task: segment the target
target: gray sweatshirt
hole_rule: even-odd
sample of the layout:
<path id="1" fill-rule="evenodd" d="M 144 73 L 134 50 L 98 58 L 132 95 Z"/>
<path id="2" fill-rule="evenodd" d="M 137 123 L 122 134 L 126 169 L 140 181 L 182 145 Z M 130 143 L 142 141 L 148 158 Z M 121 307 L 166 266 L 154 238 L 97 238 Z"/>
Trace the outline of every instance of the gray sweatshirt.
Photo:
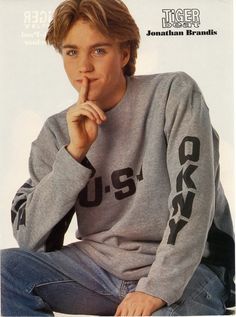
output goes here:
<path id="1" fill-rule="evenodd" d="M 51 251 L 62 247 L 64 234 L 75 211 L 77 215 L 78 227 L 76 245 L 102 267 L 121 279 L 138 281 L 136 290 L 162 298 L 170 305 L 179 299 L 199 263 L 221 265 L 233 269 L 234 250 L 232 222 L 228 205 L 219 178 L 219 156 L 218 137 L 210 122 L 208 109 L 197 85 L 187 74 L 178 72 L 127 78 L 127 90 L 122 100 L 112 109 L 106 113 L 107 121 L 99 127 L 98 137 L 81 163 L 73 159 L 64 147 L 69 141 L 66 119 L 66 110 L 49 118 L 43 127 L 37 139 L 33 142 L 29 162 L 30 178 L 18 191 L 13 202 L 12 215 L 14 234 L 21 248 L 37 251 Z"/>

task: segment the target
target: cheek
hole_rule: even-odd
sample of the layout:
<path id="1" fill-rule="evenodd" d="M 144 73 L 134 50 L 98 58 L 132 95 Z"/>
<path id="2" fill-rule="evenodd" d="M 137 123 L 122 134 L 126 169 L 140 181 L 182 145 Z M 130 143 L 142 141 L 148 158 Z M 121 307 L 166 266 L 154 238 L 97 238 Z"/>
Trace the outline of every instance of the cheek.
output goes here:
<path id="1" fill-rule="evenodd" d="M 113 59 L 108 61 L 104 64 L 99 66 L 102 66 L 98 68 L 100 68 L 100 73 L 104 75 L 103 76 L 107 83 L 108 82 L 112 82 L 117 81 L 120 76 L 121 71 L 122 73 L 121 65 L 120 67 L 119 61 L 116 60 L 118 59 Z"/>

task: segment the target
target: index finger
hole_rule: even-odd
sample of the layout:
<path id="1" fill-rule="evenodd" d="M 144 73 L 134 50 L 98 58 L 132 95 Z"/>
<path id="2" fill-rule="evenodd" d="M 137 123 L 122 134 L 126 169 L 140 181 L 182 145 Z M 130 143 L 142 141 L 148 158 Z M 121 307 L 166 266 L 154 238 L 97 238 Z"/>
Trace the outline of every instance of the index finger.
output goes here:
<path id="1" fill-rule="evenodd" d="M 89 84 L 88 79 L 87 77 L 83 77 L 81 87 L 79 94 L 79 103 L 84 103 L 87 99 Z"/>

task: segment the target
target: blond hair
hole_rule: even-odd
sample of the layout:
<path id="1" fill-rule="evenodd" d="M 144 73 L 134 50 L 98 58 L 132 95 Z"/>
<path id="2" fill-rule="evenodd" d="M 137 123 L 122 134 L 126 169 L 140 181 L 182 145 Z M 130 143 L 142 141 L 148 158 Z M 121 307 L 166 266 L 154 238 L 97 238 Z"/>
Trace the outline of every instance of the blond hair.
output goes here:
<path id="1" fill-rule="evenodd" d="M 108 37 L 113 38 L 119 41 L 121 46 L 126 46 L 130 48 L 130 59 L 124 69 L 124 75 L 131 76 L 134 74 L 137 55 L 137 50 L 139 46 L 140 38 L 139 30 L 126 5 L 120 0 L 64 0 L 56 9 L 54 13 L 53 18 L 49 25 L 48 31 L 46 35 L 46 41 L 48 45 L 53 45 L 55 49 L 61 53 L 61 48 L 62 42 L 73 25 L 77 21 L 80 19 L 87 21 L 93 25 L 103 34 Z"/>

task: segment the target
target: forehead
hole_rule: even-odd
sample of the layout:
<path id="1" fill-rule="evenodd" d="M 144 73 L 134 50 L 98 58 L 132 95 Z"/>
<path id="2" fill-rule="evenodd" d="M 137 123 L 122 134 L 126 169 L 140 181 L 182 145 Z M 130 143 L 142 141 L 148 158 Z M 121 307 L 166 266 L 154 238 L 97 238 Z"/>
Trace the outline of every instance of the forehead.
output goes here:
<path id="1" fill-rule="evenodd" d="M 101 33 L 95 26 L 88 22 L 84 20 L 77 20 L 73 25 L 68 32 L 66 36 L 62 41 L 62 45 L 72 44 L 72 43 L 77 45 L 80 46 L 90 46 L 98 42 L 104 43 L 115 44 L 116 42 L 117 41 Z"/>

